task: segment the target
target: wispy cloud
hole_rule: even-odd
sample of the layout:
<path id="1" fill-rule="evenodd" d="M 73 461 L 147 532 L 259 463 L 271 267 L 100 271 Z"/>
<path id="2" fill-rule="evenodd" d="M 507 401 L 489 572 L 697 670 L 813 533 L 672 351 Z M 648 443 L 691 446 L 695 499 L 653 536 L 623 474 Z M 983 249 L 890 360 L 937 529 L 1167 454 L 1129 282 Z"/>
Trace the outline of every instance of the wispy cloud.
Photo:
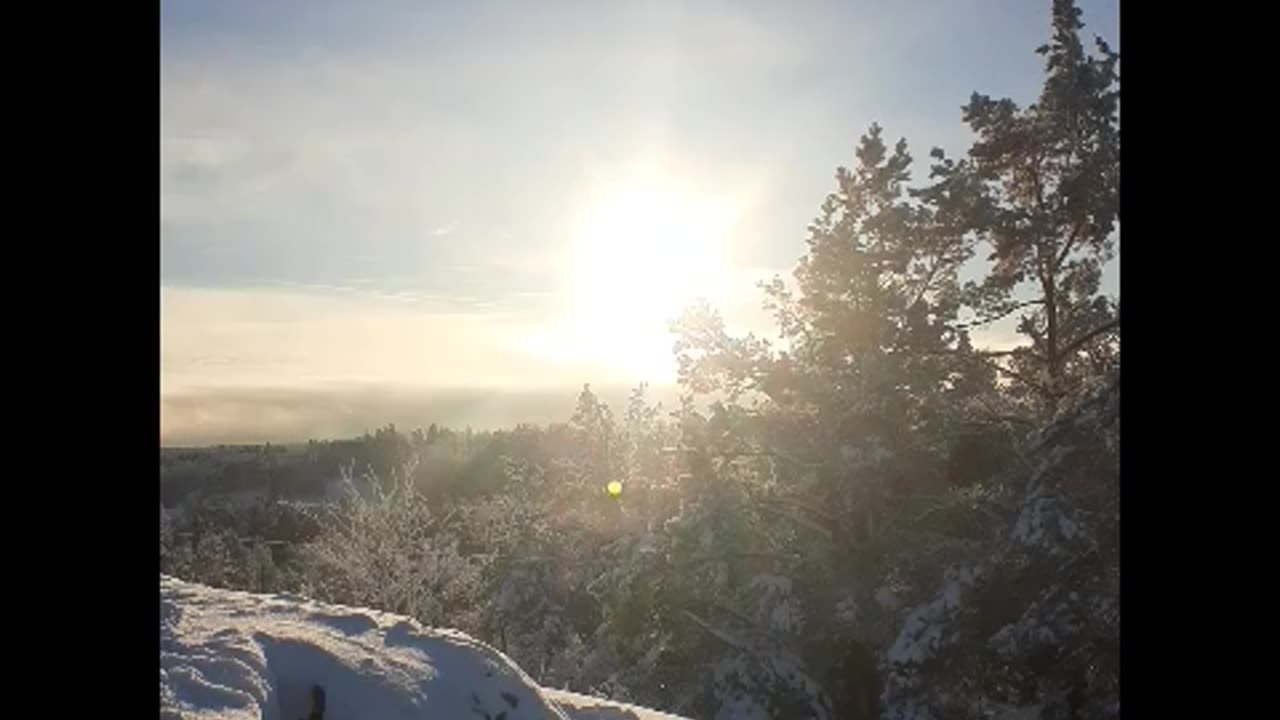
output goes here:
<path id="1" fill-rule="evenodd" d="M 418 268 L 425 283 L 437 282 L 439 263 L 469 264 L 478 257 L 555 254 L 580 196 L 594 184 L 612 178 L 638 158 L 660 155 L 681 163 L 672 170 L 713 185 L 753 184 L 782 175 L 781 159 L 795 156 L 794 134 L 814 125 L 824 111 L 810 97 L 777 95 L 794 77 L 815 71 L 820 47 L 800 20 L 720 2 L 689 5 L 662 2 L 589 7 L 551 3 L 532 13 L 407 13 L 397 6 L 372 3 L 367 17 L 349 17 L 336 5 L 290 20 L 233 3 L 221 23 L 240 10 L 264 25 L 246 34 L 203 35 L 173 19 L 168 32 L 188 42 L 170 41 L 162 68 L 162 217 L 165 277 L 170 283 L 223 285 L 285 277 L 314 281 L 345 281 L 344 272 Z M 284 34 L 291 22 L 324 37 L 317 51 L 300 52 L 288 43 L 303 41 Z M 471 228 L 467 244 L 451 244 L 459 225 Z M 262 43 L 259 35 L 280 24 L 278 43 Z M 350 258 L 356 247 L 377 251 L 363 259 Z M 747 111 L 764 102 L 773 106 L 767 115 Z M 342 17 L 353 28 L 332 39 Z M 866 69 L 850 68 L 844 78 L 852 83 Z M 455 33 L 441 37 L 439 23 L 455 25 Z M 409 45 L 416 32 L 436 41 Z M 717 119 L 727 112 L 736 118 L 727 126 Z M 484 231 L 499 224 L 520 230 Z"/>

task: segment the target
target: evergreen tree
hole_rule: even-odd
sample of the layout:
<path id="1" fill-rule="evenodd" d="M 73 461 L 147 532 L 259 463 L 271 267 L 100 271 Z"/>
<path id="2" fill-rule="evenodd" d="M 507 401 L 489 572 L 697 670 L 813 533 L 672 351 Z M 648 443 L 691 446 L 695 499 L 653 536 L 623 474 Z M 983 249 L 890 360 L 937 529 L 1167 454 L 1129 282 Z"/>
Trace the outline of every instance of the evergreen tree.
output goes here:
<path id="1" fill-rule="evenodd" d="M 1119 56 L 1099 37 L 1094 54 L 1086 53 L 1078 32 L 1084 27 L 1074 0 L 1053 0 L 1051 41 L 1036 51 L 1047 59 L 1045 81 L 1038 102 L 1021 109 L 1012 99 L 996 100 L 975 92 L 963 110 L 963 118 L 977 136 L 964 161 L 955 162 L 934 149 L 936 185 L 922 199 L 938 208 L 946 197 L 952 206 L 965 209 L 971 237 L 989 244 L 991 267 L 983 281 L 968 285 L 965 303 L 976 312 L 976 323 L 986 323 L 1021 311 L 1017 330 L 1031 343 L 1008 353 L 1013 359 L 1002 371 L 1052 415 L 1066 396 L 1079 389 L 1094 371 L 1114 367 L 1118 353 L 1119 303 L 1100 294 L 1102 266 L 1114 256 L 1119 224 Z"/>
<path id="2" fill-rule="evenodd" d="M 589 385 L 585 384 L 581 392 L 570 425 L 578 435 L 581 451 L 580 463 L 589 480 L 602 485 L 618 477 L 618 471 L 624 459 L 612 410 L 593 393 Z"/>

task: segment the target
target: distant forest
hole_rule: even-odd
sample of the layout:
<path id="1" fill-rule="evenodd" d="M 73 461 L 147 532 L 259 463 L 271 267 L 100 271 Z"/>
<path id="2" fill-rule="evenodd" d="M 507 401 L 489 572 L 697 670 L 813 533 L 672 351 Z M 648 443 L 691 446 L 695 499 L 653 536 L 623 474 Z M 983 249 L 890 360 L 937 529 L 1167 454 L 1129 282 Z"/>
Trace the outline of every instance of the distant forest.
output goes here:
<path id="1" fill-rule="evenodd" d="M 1072 0 L 1054 0 L 1050 38 L 1039 51 L 1045 72 L 1041 95 L 1027 106 L 974 93 L 961 112 L 974 140 L 962 158 L 932 150 L 927 178 L 912 180 L 910 148 L 873 125 L 859 140 L 851 167 L 838 167 L 789 282 L 778 279 L 761 289 L 777 322 L 777 338 L 733 335 L 710 305 L 691 307 L 675 324 L 681 401 L 664 408 L 638 386 L 627 403 L 610 406 L 583 386 L 574 413 L 559 423 L 482 432 L 385 427 L 359 438 L 294 445 L 161 450 L 161 572 L 222 587 L 291 593 L 410 615 L 427 624 L 459 628 L 507 653 L 538 681 L 701 718 L 983 718 L 1019 711 L 1046 718 L 1119 717 L 1119 298 L 1100 292 L 1101 269 L 1116 256 L 1119 239 L 1119 56 L 1101 39 L 1085 44 L 1079 12 Z M 996 351 L 973 346 L 972 330 L 1015 317 L 1021 345 Z M 962 282 L 959 269 L 978 259 L 982 277 Z"/>
<path id="2" fill-rule="evenodd" d="M 404 434 L 392 425 L 350 440 L 311 441 L 305 444 L 223 445 L 208 447 L 161 448 L 161 505 L 170 509 L 199 500 L 215 500 L 229 496 L 251 496 L 267 500 L 324 500 L 344 477 L 388 479 L 408 471 L 414 486 L 437 497 L 459 494 L 484 493 L 496 488 L 505 470 L 505 459 L 522 451 L 542 429 L 522 426 L 510 431 L 458 431 L 433 425 Z"/>

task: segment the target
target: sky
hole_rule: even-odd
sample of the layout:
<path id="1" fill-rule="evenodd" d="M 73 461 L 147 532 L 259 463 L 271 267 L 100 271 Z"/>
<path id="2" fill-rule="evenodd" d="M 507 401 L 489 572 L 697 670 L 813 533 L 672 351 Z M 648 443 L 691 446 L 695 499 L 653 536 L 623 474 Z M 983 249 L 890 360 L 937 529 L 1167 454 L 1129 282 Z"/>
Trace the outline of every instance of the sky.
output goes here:
<path id="1" fill-rule="evenodd" d="M 519 2 L 161 0 L 161 367 L 162 443 L 293 440 L 313 432 L 346 433 L 397 421 L 490 424 L 554 418 L 559 403 L 533 413 L 530 397 L 560 397 L 569 409 L 582 382 L 620 389 L 644 380 L 661 387 L 675 376 L 665 320 L 695 296 L 708 298 L 738 330 L 770 331 L 756 282 L 788 272 L 804 249 L 805 230 L 868 125 L 879 121 L 889 141 L 905 135 L 918 159 L 935 145 L 959 155 L 969 140 L 959 109 L 973 90 L 1026 103 L 1039 93 L 1042 60 L 1032 51 L 1048 37 L 1049 0 L 856 0 L 816 2 L 628 0 Z M 1100 34 L 1118 49 L 1118 0 L 1081 0 L 1087 34 Z"/>

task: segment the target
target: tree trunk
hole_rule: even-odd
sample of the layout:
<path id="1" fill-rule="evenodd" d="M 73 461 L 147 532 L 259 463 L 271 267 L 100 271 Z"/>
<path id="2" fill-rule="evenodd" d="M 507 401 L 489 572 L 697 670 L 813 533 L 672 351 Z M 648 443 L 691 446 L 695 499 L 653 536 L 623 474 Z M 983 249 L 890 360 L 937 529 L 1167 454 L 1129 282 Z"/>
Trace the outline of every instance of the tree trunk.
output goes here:
<path id="1" fill-rule="evenodd" d="M 1047 323 L 1046 334 L 1045 358 L 1047 370 L 1047 380 L 1046 397 L 1049 415 L 1056 413 L 1061 385 L 1062 366 L 1058 326 L 1058 306 L 1056 294 L 1056 284 L 1052 269 L 1042 278 Z"/>

